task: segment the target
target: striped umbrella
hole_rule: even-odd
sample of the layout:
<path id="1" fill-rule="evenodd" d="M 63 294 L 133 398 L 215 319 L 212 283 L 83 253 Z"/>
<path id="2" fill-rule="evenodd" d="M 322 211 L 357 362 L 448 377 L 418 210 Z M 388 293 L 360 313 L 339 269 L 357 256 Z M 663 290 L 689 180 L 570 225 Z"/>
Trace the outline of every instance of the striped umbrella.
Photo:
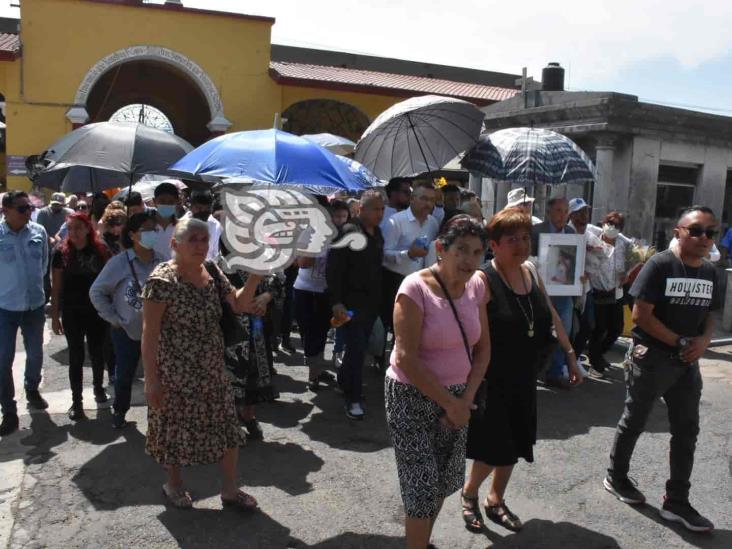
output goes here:
<path id="1" fill-rule="evenodd" d="M 553 185 L 566 184 L 586 184 L 595 180 L 595 168 L 593 163 L 585 153 L 568 137 L 548 129 L 520 127 L 502 130 L 489 134 L 482 134 L 477 143 L 461 160 L 462 167 L 484 177 L 506 180 L 518 185 L 529 186 L 537 183 Z"/>

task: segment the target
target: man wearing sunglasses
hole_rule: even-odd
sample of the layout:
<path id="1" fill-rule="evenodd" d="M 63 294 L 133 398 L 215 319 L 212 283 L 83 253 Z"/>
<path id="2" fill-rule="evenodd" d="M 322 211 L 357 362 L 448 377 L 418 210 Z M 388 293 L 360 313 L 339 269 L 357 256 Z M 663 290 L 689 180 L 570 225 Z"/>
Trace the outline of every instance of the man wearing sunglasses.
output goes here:
<path id="1" fill-rule="evenodd" d="M 660 513 L 662 518 L 682 523 L 687 529 L 697 532 L 709 532 L 714 528 L 712 523 L 693 508 L 688 499 L 697 437 L 699 430 L 699 407 L 702 385 L 698 362 L 709 345 L 714 326 L 710 312 L 720 307 L 720 293 L 715 268 L 706 260 L 717 232 L 717 221 L 711 209 L 703 206 L 693 206 L 683 212 L 674 231 L 679 245 L 653 256 L 642 269 L 630 292 L 636 299 L 633 311 L 633 341 L 625 361 L 627 392 L 624 411 L 617 428 L 607 476 L 604 481 L 605 488 L 623 502 L 631 504 L 643 504 L 645 498 L 628 476 L 630 461 L 635 445 L 658 398 L 663 397 L 667 407 L 671 434 L 670 453 L 670 478 L 666 484 L 666 493 Z"/>
<path id="2" fill-rule="evenodd" d="M 25 390 L 28 404 L 35 409 L 45 409 L 47 404 L 38 391 L 41 380 L 43 333 L 45 321 L 44 309 L 45 299 L 43 277 L 47 267 L 49 254 L 47 233 L 41 225 L 30 221 L 33 207 L 26 192 L 12 191 L 5 194 L 2 199 L 4 219 L 0 224 L 0 301 L 0 404 L 2 411 L 2 422 L 0 426 L 0 436 L 6 436 L 19 428 L 12 369 L 15 354 L 17 333 L 20 328 L 25 344 L 26 356 L 25 379 Z"/>

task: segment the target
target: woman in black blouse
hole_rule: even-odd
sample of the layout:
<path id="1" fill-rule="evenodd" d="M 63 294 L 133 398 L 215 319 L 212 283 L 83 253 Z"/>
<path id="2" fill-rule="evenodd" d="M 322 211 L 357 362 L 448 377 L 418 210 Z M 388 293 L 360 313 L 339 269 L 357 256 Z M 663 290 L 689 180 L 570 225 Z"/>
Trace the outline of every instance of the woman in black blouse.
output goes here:
<path id="1" fill-rule="evenodd" d="M 82 401 L 83 364 L 85 359 L 84 342 L 86 338 L 92 365 L 95 402 L 107 402 L 107 396 L 103 386 L 104 364 L 103 347 L 107 325 L 98 315 L 89 298 L 89 289 L 109 257 L 109 250 L 100 240 L 87 215 L 78 211 L 67 218 L 68 233 L 61 245 L 54 251 L 52 259 L 52 284 L 51 311 L 53 332 L 57 335 L 66 335 L 69 349 L 69 376 L 73 401 L 68 413 L 71 420 L 75 421 L 85 418 Z"/>

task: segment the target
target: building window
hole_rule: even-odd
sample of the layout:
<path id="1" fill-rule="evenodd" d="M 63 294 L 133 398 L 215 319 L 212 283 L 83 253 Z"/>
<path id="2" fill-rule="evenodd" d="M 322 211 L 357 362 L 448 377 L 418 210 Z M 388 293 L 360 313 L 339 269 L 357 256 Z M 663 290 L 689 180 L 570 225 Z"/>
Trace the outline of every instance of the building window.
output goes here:
<path id="1" fill-rule="evenodd" d="M 659 169 L 656 200 L 656 205 L 654 231 L 654 244 L 660 249 L 666 249 L 673 236 L 673 232 L 679 215 L 682 210 L 694 204 L 695 188 L 699 173 L 699 167 L 678 166 L 672 165 L 660 165 Z"/>
<path id="2" fill-rule="evenodd" d="M 117 122 L 138 122 L 147 126 L 162 130 L 172 134 L 174 131 L 171 121 L 162 111 L 152 106 L 144 104 L 132 104 L 121 108 L 110 117 L 110 121 Z"/>

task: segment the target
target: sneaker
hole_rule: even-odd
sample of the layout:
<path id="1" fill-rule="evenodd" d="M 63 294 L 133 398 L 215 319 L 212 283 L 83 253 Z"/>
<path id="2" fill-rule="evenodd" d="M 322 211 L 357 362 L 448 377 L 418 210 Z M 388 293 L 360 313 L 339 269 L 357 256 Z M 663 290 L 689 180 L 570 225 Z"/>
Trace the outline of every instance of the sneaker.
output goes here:
<path id="1" fill-rule="evenodd" d="M 320 388 L 318 378 L 314 378 L 316 379 L 309 379 L 308 384 L 308 389 L 312 392 L 318 392 Z"/>
<path id="2" fill-rule="evenodd" d="M 83 405 L 79 402 L 80 403 L 75 403 L 69 408 L 68 412 L 68 416 L 71 421 L 78 421 L 83 420 L 87 418 L 83 409 Z"/>
<path id="3" fill-rule="evenodd" d="M 605 379 L 607 375 L 603 372 L 605 371 L 600 371 L 594 368 L 595 367 L 590 367 L 589 374 L 590 377 L 596 379 Z"/>
<path id="4" fill-rule="evenodd" d="M 646 499 L 644 495 L 636 488 L 637 484 L 636 482 L 628 478 L 618 479 L 613 479 L 609 476 L 604 479 L 603 484 L 606 490 L 615 496 L 616 498 L 625 503 L 633 505 L 637 505 L 645 503 Z"/>
<path id="5" fill-rule="evenodd" d="M 4 414 L 2 418 L 2 422 L 0 424 L 0 437 L 3 437 L 9 435 L 18 430 L 19 424 L 19 420 L 17 414 Z"/>
<path id="6" fill-rule="evenodd" d="M 356 402 L 346 406 L 346 414 L 349 419 L 356 420 L 363 420 L 365 413 L 360 403 Z"/>
<path id="7" fill-rule="evenodd" d="M 48 404 L 46 400 L 41 396 L 39 390 L 26 390 L 26 398 L 29 406 L 34 409 L 39 410 L 44 410 L 48 408 Z"/>
<path id="8" fill-rule="evenodd" d="M 711 532 L 714 528 L 713 523 L 696 511 L 687 501 L 681 502 L 669 499 L 666 495 L 660 512 L 662 518 L 669 521 L 679 522 L 687 529 L 694 532 Z"/>
<path id="9" fill-rule="evenodd" d="M 317 379 L 322 382 L 325 383 L 333 383 L 336 381 L 336 377 L 331 373 L 327 371 L 322 371 L 319 375 Z"/>
<path id="10" fill-rule="evenodd" d="M 98 388 L 94 388 L 94 392 L 95 400 L 96 403 L 104 403 L 108 402 L 108 396 L 104 388 L 102 387 L 96 387 Z"/>
<path id="11" fill-rule="evenodd" d="M 343 353 L 341 352 L 335 352 L 334 351 L 332 360 L 334 368 L 340 368 L 342 364 L 343 357 Z"/>

